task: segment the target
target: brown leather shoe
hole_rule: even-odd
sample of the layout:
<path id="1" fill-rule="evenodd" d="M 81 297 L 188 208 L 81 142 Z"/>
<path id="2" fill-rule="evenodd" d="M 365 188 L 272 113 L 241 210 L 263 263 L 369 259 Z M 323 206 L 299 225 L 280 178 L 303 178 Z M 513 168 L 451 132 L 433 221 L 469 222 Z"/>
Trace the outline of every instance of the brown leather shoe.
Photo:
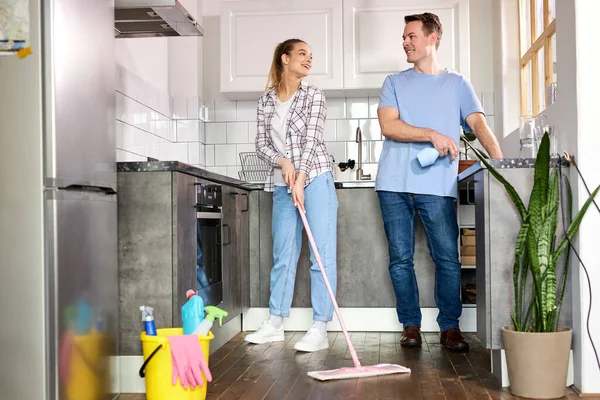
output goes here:
<path id="1" fill-rule="evenodd" d="M 401 339 L 401 347 L 421 347 L 422 343 L 420 332 L 420 327 L 416 326 L 409 326 L 404 328 L 404 332 Z"/>
<path id="2" fill-rule="evenodd" d="M 442 332 L 441 337 L 441 343 L 448 351 L 457 352 L 467 352 L 469 349 L 469 345 L 466 341 L 462 335 L 460 330 L 456 328 L 451 328 Z"/>

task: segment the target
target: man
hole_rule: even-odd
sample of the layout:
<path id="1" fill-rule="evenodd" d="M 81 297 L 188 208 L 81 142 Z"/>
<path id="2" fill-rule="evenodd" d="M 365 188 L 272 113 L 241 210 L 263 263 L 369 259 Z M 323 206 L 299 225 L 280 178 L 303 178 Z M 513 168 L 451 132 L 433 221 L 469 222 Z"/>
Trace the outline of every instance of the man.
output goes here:
<path id="1" fill-rule="evenodd" d="M 458 255 L 458 238 L 459 232 L 454 202 L 456 198 L 460 127 L 469 132 L 473 131 L 491 158 L 502 158 L 500 147 L 486 122 L 482 108 L 470 83 L 457 72 L 442 68 L 437 59 L 437 51 L 442 35 L 442 27 L 438 17 L 430 13 L 406 16 L 402 44 L 408 60 L 414 67 L 388 76 L 381 89 L 378 116 L 382 133 L 386 138 L 379 162 L 376 184 L 386 235 L 389 243 L 390 273 L 397 301 L 397 315 L 404 328 L 401 345 L 405 347 L 421 347 L 420 327 L 421 323 L 418 288 L 413 266 L 415 213 L 418 213 L 424 227 L 429 250 L 436 267 L 435 286 L 435 298 L 439 313 L 437 319 L 441 332 L 441 341 L 447 350 L 463 352 L 470 348 L 459 330 L 459 320 L 462 310 L 460 295 L 461 271 Z M 432 145 L 441 155 L 433 165 L 423 168 L 416 159 L 419 151 Z"/>

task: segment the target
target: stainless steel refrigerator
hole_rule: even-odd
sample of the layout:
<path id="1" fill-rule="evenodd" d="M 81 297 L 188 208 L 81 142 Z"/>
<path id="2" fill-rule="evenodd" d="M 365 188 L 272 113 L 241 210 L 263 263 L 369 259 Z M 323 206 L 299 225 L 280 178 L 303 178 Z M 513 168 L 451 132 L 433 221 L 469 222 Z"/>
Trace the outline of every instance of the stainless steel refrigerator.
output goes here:
<path id="1" fill-rule="evenodd" d="M 31 54 L 21 59 L 14 55 L 0 57 L 0 386 L 0 398 L 22 400 L 71 399 L 81 400 L 115 398 L 118 391 L 117 335 L 118 314 L 117 219 L 115 117 L 114 10 L 113 0 L 28 0 L 30 24 L 29 43 Z"/>

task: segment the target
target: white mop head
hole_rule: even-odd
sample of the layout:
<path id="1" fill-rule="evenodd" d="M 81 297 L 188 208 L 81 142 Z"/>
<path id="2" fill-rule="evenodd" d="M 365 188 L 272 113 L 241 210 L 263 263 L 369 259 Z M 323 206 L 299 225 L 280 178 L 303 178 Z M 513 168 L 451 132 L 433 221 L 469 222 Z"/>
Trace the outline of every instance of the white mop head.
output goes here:
<path id="1" fill-rule="evenodd" d="M 346 379 L 366 377 L 399 373 L 409 373 L 411 372 L 410 368 L 394 364 L 380 364 L 373 366 L 347 367 L 333 370 L 321 371 L 311 371 L 306 374 L 311 377 L 321 381 L 341 379 Z"/>

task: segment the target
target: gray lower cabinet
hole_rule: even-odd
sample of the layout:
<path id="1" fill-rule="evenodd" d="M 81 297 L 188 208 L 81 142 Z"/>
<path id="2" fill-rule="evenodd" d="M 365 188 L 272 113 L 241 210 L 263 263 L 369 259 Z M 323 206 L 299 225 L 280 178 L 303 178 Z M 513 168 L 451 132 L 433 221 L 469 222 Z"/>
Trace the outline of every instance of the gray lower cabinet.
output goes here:
<path id="1" fill-rule="evenodd" d="M 157 328 L 181 327 L 181 308 L 186 300 L 185 291 L 197 287 L 196 274 L 196 242 L 195 177 L 186 174 L 167 171 L 159 172 L 118 172 L 118 194 L 119 296 L 119 355 L 141 355 L 140 333 L 144 330 L 139 307 L 143 305 L 153 307 Z"/>
<path id="2" fill-rule="evenodd" d="M 248 238 L 249 230 L 249 195 L 248 191 L 227 185 L 222 185 L 223 211 L 223 301 L 222 306 L 229 314 L 224 323 L 238 316 L 249 307 L 249 295 L 248 270 L 249 248 Z"/>

